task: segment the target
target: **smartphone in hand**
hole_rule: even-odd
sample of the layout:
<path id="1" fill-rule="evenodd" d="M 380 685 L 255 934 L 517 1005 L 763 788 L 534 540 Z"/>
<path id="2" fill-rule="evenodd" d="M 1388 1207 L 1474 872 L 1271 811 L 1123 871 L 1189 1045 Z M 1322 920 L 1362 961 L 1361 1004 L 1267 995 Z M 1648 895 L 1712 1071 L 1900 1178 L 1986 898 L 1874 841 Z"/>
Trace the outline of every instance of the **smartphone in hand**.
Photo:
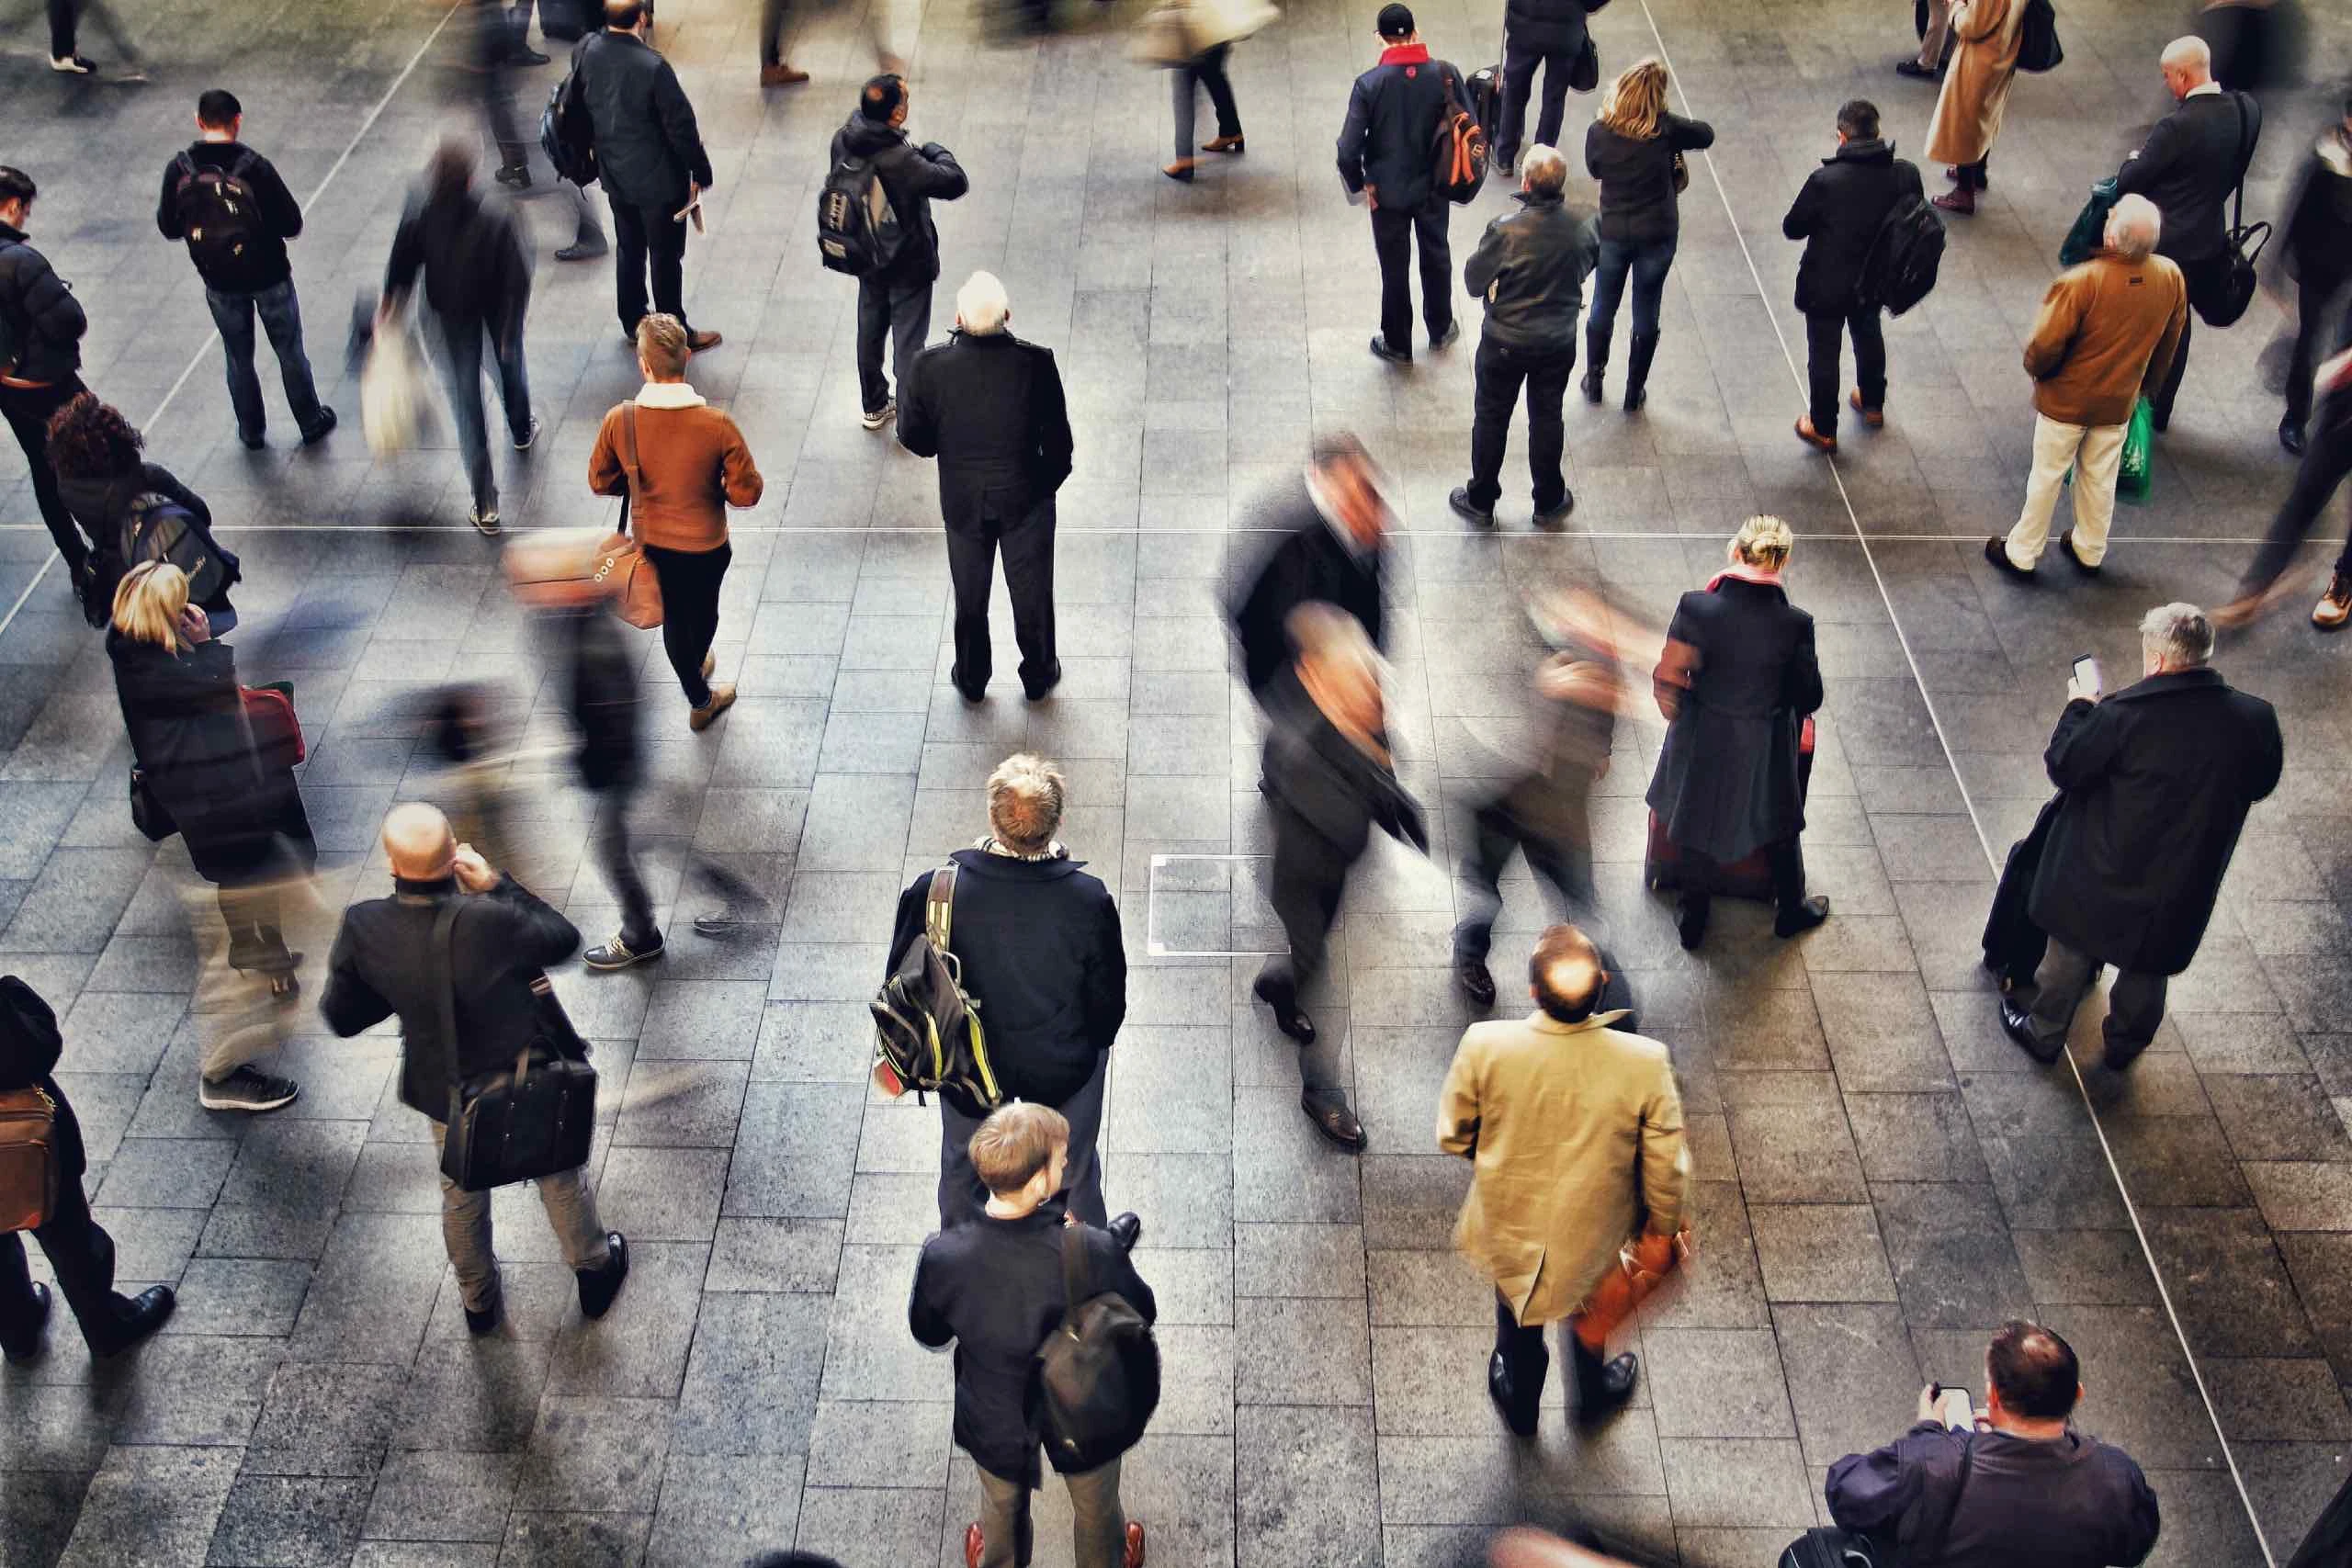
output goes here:
<path id="1" fill-rule="evenodd" d="M 2103 695 L 2103 675 L 2098 660 L 2094 656 L 2086 654 L 2077 657 L 2073 663 L 2073 692 L 2075 696 L 2096 702 Z"/>

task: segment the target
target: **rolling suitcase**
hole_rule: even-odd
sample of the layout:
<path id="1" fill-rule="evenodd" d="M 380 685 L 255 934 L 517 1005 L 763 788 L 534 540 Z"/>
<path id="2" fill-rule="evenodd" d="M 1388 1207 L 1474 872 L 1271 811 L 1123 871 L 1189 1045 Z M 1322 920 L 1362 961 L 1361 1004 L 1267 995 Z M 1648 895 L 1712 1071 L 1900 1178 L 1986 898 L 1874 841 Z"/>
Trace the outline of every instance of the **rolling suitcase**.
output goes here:
<path id="1" fill-rule="evenodd" d="M 1660 820 L 1653 810 L 1648 815 L 1645 865 L 1645 885 L 1654 892 L 1679 891 L 1685 885 L 1686 869 L 1679 848 L 1667 838 Z M 1740 861 L 1717 866 L 1714 880 L 1708 891 L 1713 895 L 1768 902 L 1772 898 L 1770 866 L 1761 848 Z M 1802 725 L 1799 742 L 1800 797 L 1807 792 L 1814 756 L 1815 731 L 1815 720 L 1809 716 Z"/>

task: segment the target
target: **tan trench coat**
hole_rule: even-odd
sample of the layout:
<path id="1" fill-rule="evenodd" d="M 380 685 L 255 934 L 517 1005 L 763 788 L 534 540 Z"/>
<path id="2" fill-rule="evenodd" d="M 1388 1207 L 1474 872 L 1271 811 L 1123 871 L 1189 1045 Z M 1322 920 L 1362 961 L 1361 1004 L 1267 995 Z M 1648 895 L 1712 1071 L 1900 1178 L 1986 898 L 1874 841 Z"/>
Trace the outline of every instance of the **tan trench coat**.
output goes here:
<path id="1" fill-rule="evenodd" d="M 1553 1322 L 1577 1312 L 1647 1214 L 1647 1229 L 1668 1234 L 1686 1224 L 1685 1193 L 1689 1175 L 1682 1110 L 1667 1050 L 1658 1041 L 1609 1028 L 1623 1013 L 1600 1013 L 1580 1024 L 1562 1024 L 1539 1011 L 1523 1020 L 1475 1023 L 1463 1035 L 1442 1093 L 1437 1130 L 1441 1148 L 1474 1161 L 1473 1185 L 1455 1226 L 1454 1245 L 1487 1276 L 1524 1325 Z"/>
<path id="2" fill-rule="evenodd" d="M 1954 7 L 1951 28 L 1958 43 L 1939 95 L 1926 153 L 1930 160 L 1949 164 L 1973 164 L 1985 157 L 1997 139 L 2019 54 L 2023 0 L 1970 0 L 1964 8 Z"/>

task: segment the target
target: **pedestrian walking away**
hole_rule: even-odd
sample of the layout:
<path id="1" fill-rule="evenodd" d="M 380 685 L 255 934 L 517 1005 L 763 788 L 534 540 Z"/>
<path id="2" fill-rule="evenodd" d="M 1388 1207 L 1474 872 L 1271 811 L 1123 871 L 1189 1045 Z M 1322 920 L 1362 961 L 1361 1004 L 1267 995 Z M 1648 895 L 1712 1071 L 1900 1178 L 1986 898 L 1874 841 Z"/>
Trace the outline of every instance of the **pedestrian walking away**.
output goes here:
<path id="1" fill-rule="evenodd" d="M 392 895 L 352 904 L 335 940 L 320 1013 L 335 1034 L 347 1038 L 395 1016 L 401 1021 L 400 1100 L 427 1117 L 437 1163 L 457 1084 L 511 1067 L 519 1053 L 563 1044 L 551 1037 L 544 1010 L 554 1005 L 543 971 L 578 950 L 580 934 L 567 919 L 453 837 L 439 809 L 413 800 L 395 807 L 383 822 L 382 843 L 393 881 Z M 585 1167 L 540 1178 L 535 1185 L 562 1258 L 572 1272 L 582 1317 L 599 1319 L 612 1307 L 630 1268 L 624 1236 L 602 1226 Z M 469 1332 L 479 1337 L 495 1331 L 503 1318 L 503 1285 L 492 1237 L 491 1191 L 467 1191 L 445 1171 L 439 1177 L 442 1232 Z M 444 1032 L 443 1019 L 454 1021 L 455 1039 Z"/>
<path id="2" fill-rule="evenodd" d="M 1883 426 L 1887 389 L 1887 364 L 1879 302 L 1867 293 L 1867 269 L 1882 228 L 1898 201 L 1925 198 L 1917 167 L 1895 156 L 1893 144 L 1882 139 L 1879 111 L 1870 101 L 1857 98 L 1841 105 L 1837 120 L 1838 151 L 1808 176 L 1782 223 L 1783 235 L 1806 245 L 1797 273 L 1795 305 L 1806 321 L 1809 403 L 1796 428 L 1800 438 L 1824 450 L 1836 450 L 1844 338 L 1851 335 L 1857 380 L 1847 400 L 1870 429 Z"/>
<path id="3" fill-rule="evenodd" d="M 1557 148 L 1563 127 L 1566 101 L 1580 62 L 1589 57 L 1597 73 L 1598 60 L 1589 31 L 1588 17 L 1606 5 L 1608 0 L 1507 0 L 1504 16 L 1503 90 L 1493 149 L 1495 166 L 1506 173 L 1514 172 L 1523 143 Z M 1544 72 L 1544 89 L 1533 137 L 1524 137 L 1526 114 L 1539 65 Z"/>
<path id="4" fill-rule="evenodd" d="M 1380 8 L 1375 26 L 1383 46 L 1378 63 L 1354 83 L 1338 143 L 1338 168 L 1351 201 L 1367 205 L 1382 283 L 1380 331 L 1369 345 L 1374 355 L 1395 365 L 1411 362 L 1411 273 L 1414 253 L 1418 253 L 1423 318 L 1432 350 L 1444 348 L 1459 335 L 1453 310 L 1453 277 L 1447 232 L 1451 202 L 1435 182 L 1431 149 L 1438 126 L 1449 104 L 1467 107 L 1468 96 L 1461 73 L 1452 63 L 1433 58 L 1419 36 L 1412 10 L 1393 1 Z"/>
<path id="5" fill-rule="evenodd" d="M 2020 53 L 2023 16 L 2029 0 L 1951 0 L 1949 17 L 1954 48 L 1937 101 L 1926 156 L 1947 164 L 1946 176 L 1956 188 L 1933 198 L 1935 207 L 1962 216 L 1974 213 L 1978 196 L 1988 187 L 1989 154 L 1999 135 Z"/>
<path id="6" fill-rule="evenodd" d="M 2339 319 L 2336 305 L 2352 292 L 2352 96 L 2343 102 L 2341 118 L 2320 136 L 2302 169 L 2279 231 L 2279 249 L 2286 273 L 2296 285 L 2297 328 L 2286 379 L 2286 410 L 2279 427 L 2279 443 L 2290 454 L 2301 457 L 2313 399 L 2313 372 L 2330 327 Z"/>
<path id="7" fill-rule="evenodd" d="M 690 728 L 705 730 L 736 701 L 735 684 L 711 682 L 721 589 L 732 556 L 725 513 L 756 506 L 765 485 L 734 419 L 708 403 L 686 380 L 691 335 L 682 320 L 656 312 L 641 319 L 637 332 L 638 359 L 646 382 L 633 399 L 607 412 L 589 458 L 588 487 L 596 494 L 626 497 L 627 526 L 661 583 L 664 651 L 690 705 Z"/>
<path id="8" fill-rule="evenodd" d="M 1216 135 L 1197 151 L 1233 155 L 1246 152 L 1246 140 L 1226 64 L 1233 45 L 1276 19 L 1279 14 L 1266 0 L 1177 0 L 1148 17 L 1146 25 L 1169 28 L 1174 128 L 1174 156 L 1162 173 L 1181 182 L 1190 182 L 1196 168 L 1194 140 L 1198 92 L 1205 89 L 1216 115 Z"/>
<path id="9" fill-rule="evenodd" d="M 86 316 L 69 285 L 57 275 L 45 256 L 27 242 L 38 186 L 28 175 L 0 165 L 0 410 L 25 455 L 37 506 L 68 573 L 70 592 L 83 592 L 90 547 L 64 502 L 48 453 L 48 427 L 55 413 L 85 389 L 78 375 Z"/>
<path id="10" fill-rule="evenodd" d="M 927 343 L 933 285 L 939 275 L 939 240 L 930 207 L 933 199 L 956 201 L 968 191 L 968 179 L 952 153 L 935 141 L 915 146 L 903 130 L 910 106 L 910 90 L 901 77 L 885 74 L 867 81 L 850 117 L 832 139 L 830 156 L 837 175 L 854 160 L 875 186 L 895 221 L 896 249 L 858 278 L 856 355 L 864 428 L 876 431 L 890 423 L 899 407 L 883 370 L 887 339 L 901 400 L 908 396 L 911 367 Z"/>
<path id="11" fill-rule="evenodd" d="M 1894 68 L 1897 74 L 1917 80 L 1936 81 L 1941 78 L 1951 39 L 1952 0 L 1918 0 L 1917 17 L 1925 24 L 1919 28 L 1919 48 L 1917 55 L 1898 62 Z"/>
<path id="12" fill-rule="evenodd" d="M 687 321 L 683 300 L 683 265 L 691 218 L 698 223 L 698 198 L 716 183 L 692 107 L 672 65 L 650 45 L 650 12 L 641 0 L 604 0 L 604 30 L 585 40 L 573 59 L 593 131 L 599 180 L 612 209 L 615 233 L 616 310 L 624 337 L 633 341 L 640 320 L 650 310 Z M 718 332 L 688 328 L 689 344 L 696 353 L 715 348 L 723 341 Z"/>
<path id="13" fill-rule="evenodd" d="M 304 213 L 268 159 L 242 143 L 243 107 L 234 94 L 215 87 L 198 96 L 196 118 L 199 139 L 165 165 L 156 216 L 157 228 L 165 239 L 184 241 L 205 287 L 206 299 L 222 345 L 228 389 L 239 439 L 247 449 L 259 450 L 265 444 L 266 415 L 255 367 L 255 318 L 278 360 L 285 395 L 304 445 L 313 445 L 336 427 L 337 414 L 318 399 L 303 341 L 299 302 L 286 242 L 302 233 Z"/>
<path id="14" fill-rule="evenodd" d="M 2097 666 L 2077 669 L 2044 756 L 2046 773 L 2063 797 L 2033 880 L 2028 912 L 2049 940 L 2031 998 L 2005 995 L 1998 1003 L 2006 1032 L 2038 1061 L 2052 1062 L 2064 1051 L 2073 1016 L 2106 964 L 2117 968 L 2103 1031 L 2105 1066 L 2120 1071 L 2147 1048 L 2162 1021 L 2168 978 L 2188 969 L 2203 937 L 2246 815 L 2279 783 L 2284 750 L 2276 713 L 2268 702 L 2232 689 L 2211 667 L 2213 628 L 2196 606 L 2177 602 L 2153 609 L 2140 623 L 2143 679 L 2110 694 L 2098 688 Z"/>
<path id="15" fill-rule="evenodd" d="M 1599 252 L 1587 330 L 1586 368 L 1581 386 L 1588 403 L 1602 402 L 1615 318 L 1630 279 L 1633 305 L 1623 408 L 1634 412 L 1645 403 L 1646 379 L 1659 343 L 1662 292 L 1679 244 L 1679 197 L 1689 177 L 1683 153 L 1713 146 L 1715 131 L 1707 122 L 1682 118 L 1667 109 L 1668 73 L 1660 60 L 1641 59 L 1616 78 L 1587 133 L 1584 154 L 1588 172 L 1600 182 Z"/>
<path id="16" fill-rule="evenodd" d="M 1061 379 L 1051 350 L 1015 338 L 1005 329 L 1012 313 L 1001 282 L 984 271 L 969 278 L 956 296 L 956 329 L 946 344 L 927 349 L 916 359 L 912 391 L 898 412 L 899 442 L 917 456 L 938 458 L 940 496 L 954 600 L 952 684 L 966 703 L 981 702 L 993 669 L 988 611 L 997 554 L 1001 550 L 1021 659 L 1018 672 L 1025 699 L 1041 702 L 1061 680 L 1053 596 L 1056 493 L 1073 469 L 1073 441 Z"/>

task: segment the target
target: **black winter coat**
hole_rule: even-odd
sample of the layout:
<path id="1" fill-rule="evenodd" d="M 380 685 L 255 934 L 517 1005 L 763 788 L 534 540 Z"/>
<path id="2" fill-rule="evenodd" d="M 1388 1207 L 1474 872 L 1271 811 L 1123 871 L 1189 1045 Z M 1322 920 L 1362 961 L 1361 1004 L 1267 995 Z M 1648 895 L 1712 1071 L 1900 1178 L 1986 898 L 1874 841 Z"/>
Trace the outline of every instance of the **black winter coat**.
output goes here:
<path id="1" fill-rule="evenodd" d="M 1785 237 L 1806 243 L 1796 279 L 1795 306 L 1805 313 L 1843 313 L 1851 309 L 1866 260 L 1886 216 L 1903 196 L 1925 197 L 1920 175 L 1915 164 L 1895 157 L 1891 142 L 1875 138 L 1845 142 L 1808 177 L 1782 223 Z"/>
<path id="2" fill-rule="evenodd" d="M 1470 107 L 1461 73 L 1450 62 L 1431 58 L 1417 45 L 1385 50 L 1382 63 L 1361 75 L 1354 84 L 1337 146 L 1338 168 L 1344 186 L 1351 195 L 1374 186 L 1379 208 L 1394 211 L 1418 210 L 1443 201 L 1434 186 L 1434 139 L 1450 87 L 1454 104 Z"/>
<path id="3" fill-rule="evenodd" d="M 1290 666 L 1295 654 L 1284 622 L 1294 609 L 1308 602 L 1327 602 L 1356 616 L 1375 649 L 1385 649 L 1384 592 L 1385 544 L 1358 555 L 1351 551 L 1303 492 L 1272 520 L 1284 532 L 1249 579 L 1247 589 L 1229 609 L 1241 649 L 1245 684 L 1261 699 L 1268 681 Z"/>
<path id="4" fill-rule="evenodd" d="M 547 613 L 546 626 L 553 649 L 564 704 L 580 740 L 574 761 L 582 786 L 594 793 L 636 785 L 641 774 L 640 699 L 636 668 L 608 605 L 599 604 Z"/>
<path id="5" fill-rule="evenodd" d="M 1506 44 L 1549 55 L 1573 55 L 1581 50 L 1588 35 L 1587 17 L 1602 7 L 1608 0 L 1507 0 L 1505 10 Z"/>
<path id="6" fill-rule="evenodd" d="M 84 588 L 85 615 L 93 626 L 105 626 L 110 616 L 113 595 L 125 570 L 121 550 L 122 533 L 130 519 L 131 502 L 143 496 L 158 496 L 187 512 L 210 549 L 227 569 L 220 590 L 198 605 L 212 617 L 216 633 L 225 629 L 223 615 L 234 615 L 227 589 L 242 579 L 239 558 L 217 542 L 210 531 L 211 516 L 204 502 L 159 464 L 141 463 L 138 477 L 87 479 L 59 476 L 59 492 L 70 513 L 91 541 L 91 571 Z"/>
<path id="7" fill-rule="evenodd" d="M 1282 678 L 1270 684 L 1267 703 L 1270 726 L 1263 749 L 1261 773 L 1273 806 L 1276 833 L 1306 831 L 1317 841 L 1316 862 L 1342 870 L 1364 852 L 1374 827 L 1425 849 L 1427 842 L 1426 822 L 1419 805 L 1399 784 L 1391 769 L 1356 747 L 1331 724 L 1295 679 Z"/>
<path id="8" fill-rule="evenodd" d="M 422 271 L 425 302 L 448 322 L 482 322 L 503 341 L 521 326 L 531 292 L 530 263 L 515 217 L 505 202 L 486 200 L 478 193 L 469 190 L 437 197 L 424 195 L 411 201 L 396 231 L 382 288 L 388 299 L 408 295 Z"/>
<path id="9" fill-rule="evenodd" d="M 953 898 L 949 946 L 960 963 L 964 990 L 978 1002 L 995 1077 L 1005 1096 L 1057 1107 L 1075 1095 L 1095 1070 L 1101 1054 L 1112 1046 L 1126 1014 L 1125 964 L 1118 911 L 1107 886 L 1075 860 L 1028 861 L 968 848 L 948 857 L 959 868 Z M 893 971 L 924 925 L 925 904 L 934 872 L 915 877 L 899 901 L 886 975 Z M 985 1113 L 958 1096 L 944 1095 L 968 1116 Z"/>
<path id="10" fill-rule="evenodd" d="M 1679 237 L 1679 199 L 1672 176 L 1674 153 L 1712 147 L 1715 133 L 1707 122 L 1683 118 L 1669 112 L 1661 114 L 1657 133 L 1646 141 L 1626 137 L 1596 120 L 1588 130 L 1586 151 L 1587 172 L 1600 183 L 1599 232 L 1601 241 L 1650 244 Z"/>
<path id="11" fill-rule="evenodd" d="M 900 443 L 918 456 L 936 457 L 943 518 L 950 533 L 980 535 L 988 522 L 1014 523 L 1056 493 L 1071 471 L 1074 449 L 1064 389 L 1052 351 L 1001 332 L 977 336 L 958 332 L 917 356 L 910 375 L 901 375 L 899 433 Z"/>
<path id="12" fill-rule="evenodd" d="M 2328 294 L 2352 276 L 2352 150 L 2344 146 L 2341 130 L 2331 130 L 2327 137 L 2337 141 L 2332 159 L 2315 150 L 2306 160 L 2279 232 L 2280 250 L 2289 275 Z"/>
<path id="13" fill-rule="evenodd" d="M 637 36 L 605 30 L 585 39 L 575 54 L 572 69 L 580 73 L 603 189 L 613 202 L 662 210 L 665 217 L 684 208 L 690 182 L 707 190 L 715 183 L 710 164 L 698 131 L 694 111 L 670 63 Z"/>
<path id="14" fill-rule="evenodd" d="M 79 1182 L 86 1171 L 86 1153 L 77 1117 L 53 1075 L 62 1057 L 62 1041 L 52 1008 L 28 984 L 14 975 L 0 977 L 0 1092 L 39 1087 L 55 1102 L 55 1150 L 61 1181 Z"/>
<path id="15" fill-rule="evenodd" d="M 1728 863 L 1802 833 L 1804 823 L 1799 754 L 1801 720 L 1820 707 L 1824 694 L 1816 656 L 1813 616 L 1791 604 L 1782 588 L 1725 576 L 1714 590 L 1685 592 L 1668 628 L 1668 663 L 1661 666 L 1661 707 L 1670 696 L 1668 671 L 1679 659 L 1690 659 L 1690 685 L 1678 693 L 1646 801 L 1672 843 Z"/>
<path id="16" fill-rule="evenodd" d="M 1492 220 L 1463 271 L 1469 290 L 1485 300 L 1484 337 L 1514 350 L 1574 350 L 1577 341 L 1577 321 L 1582 304 L 1581 283 L 1598 263 L 1598 242 L 1593 220 L 1575 215 L 1559 195 L 1539 196 L 1522 190 L 1513 196 L 1522 209 Z"/>
<path id="17" fill-rule="evenodd" d="M 25 232 L 0 222 L 0 374 L 33 383 L 52 384 L 72 379 L 80 366 L 80 342 L 86 328 L 86 318 L 69 285 L 58 276 L 44 255 L 28 244 Z"/>
<path id="18" fill-rule="evenodd" d="M 108 630 L 106 643 L 132 750 L 151 791 L 174 817 L 198 875 L 216 886 L 239 886 L 312 869 L 316 850 L 297 782 L 289 768 L 265 766 L 254 749 L 232 650 L 222 641 L 208 640 L 179 653 Z"/>
<path id="19" fill-rule="evenodd" d="M 968 192 L 968 178 L 949 151 L 936 142 L 912 146 L 903 130 L 869 119 L 854 109 L 832 141 L 830 155 L 832 164 L 853 155 L 869 160 L 902 231 L 899 248 L 888 265 L 874 276 L 876 282 L 893 288 L 934 281 L 940 273 L 939 243 L 931 210 L 932 199 L 954 201 Z"/>
<path id="20" fill-rule="evenodd" d="M 209 289 L 227 293 L 256 293 L 288 281 L 292 272 L 285 241 L 300 235 L 303 227 L 302 209 L 268 160 L 238 142 L 198 141 L 173 159 L 164 172 L 156 219 L 158 230 L 168 240 L 185 240 L 186 231 L 181 207 L 183 183 L 193 175 L 191 168 L 227 171 L 245 160 L 242 179 L 253 193 L 260 220 L 247 246 L 233 262 L 208 271 L 200 263 L 198 269 Z"/>
<path id="21" fill-rule="evenodd" d="M 2183 264 L 2210 259 L 2226 249 L 2229 202 L 2258 141 L 2261 125 L 2260 105 L 2248 94 L 2222 92 L 2187 97 L 2152 129 L 2142 147 L 2125 161 L 2116 177 L 2118 195 L 2143 195 L 2157 205 L 2163 219 L 2156 253 Z"/>
<path id="22" fill-rule="evenodd" d="M 348 1037 L 398 1014 L 404 1045 L 399 1098 L 435 1121 L 446 1122 L 450 1113 L 453 1052 L 441 1032 L 433 934 L 440 908 L 452 897 L 462 901 L 452 932 L 452 981 L 458 1041 L 454 1055 L 456 1077 L 468 1078 L 510 1066 L 518 1052 L 543 1034 L 532 983 L 577 950 L 581 935 L 570 920 L 508 876 L 485 895 L 460 894 L 453 877 L 425 884 L 396 879 L 393 896 L 359 902 L 347 908 L 331 955 L 328 986 L 320 1001 L 320 1013 L 337 1036 Z"/>
<path id="23" fill-rule="evenodd" d="M 2078 699 L 2066 705 L 2044 755 L 2048 776 L 2065 795 L 2036 874 L 2030 904 L 2032 919 L 2052 938 L 2123 971 L 2170 976 L 2188 968 L 2202 938 L 2249 807 L 2269 795 L 2280 779 L 2284 747 L 2275 711 L 2267 701 L 2233 690 L 2211 669 L 2195 669 L 2150 677 L 2096 704 Z"/>

